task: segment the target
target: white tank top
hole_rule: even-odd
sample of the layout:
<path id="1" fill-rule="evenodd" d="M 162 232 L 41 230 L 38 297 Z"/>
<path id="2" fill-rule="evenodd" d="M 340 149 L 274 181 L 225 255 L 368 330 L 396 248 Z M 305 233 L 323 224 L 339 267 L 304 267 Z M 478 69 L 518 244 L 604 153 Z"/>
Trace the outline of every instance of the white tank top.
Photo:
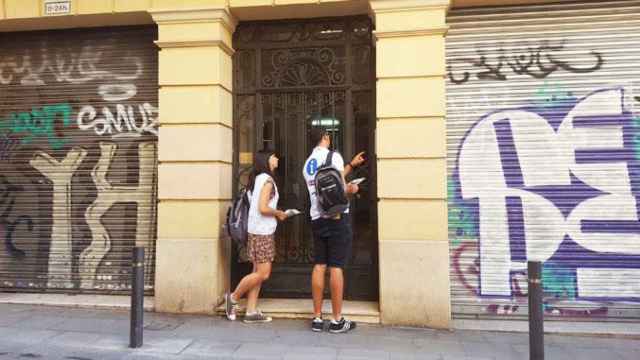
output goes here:
<path id="1" fill-rule="evenodd" d="M 268 181 L 272 182 L 274 190 L 267 206 L 273 209 L 277 209 L 277 204 L 279 199 L 279 195 L 277 187 L 270 175 L 263 173 L 256 177 L 253 190 L 250 196 L 250 204 L 248 224 L 248 232 L 257 235 L 270 235 L 275 233 L 277 225 L 277 219 L 273 216 L 265 216 L 259 212 L 259 207 L 260 195 L 263 187 Z"/>

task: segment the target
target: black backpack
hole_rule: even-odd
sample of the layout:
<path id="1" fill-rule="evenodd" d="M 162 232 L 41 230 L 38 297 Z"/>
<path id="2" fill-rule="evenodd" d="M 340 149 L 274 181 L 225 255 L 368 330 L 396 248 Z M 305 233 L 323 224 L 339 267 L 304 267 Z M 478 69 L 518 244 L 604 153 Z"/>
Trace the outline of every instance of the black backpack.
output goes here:
<path id="1" fill-rule="evenodd" d="M 344 212 L 349 206 L 349 202 L 345 193 L 343 178 L 340 172 L 336 168 L 332 166 L 332 159 L 334 152 L 330 151 L 324 164 L 318 169 L 314 179 L 315 183 L 317 198 L 321 208 L 323 215 L 331 217 Z"/>
<path id="2" fill-rule="evenodd" d="M 248 235 L 248 222 L 250 203 L 249 194 L 246 189 L 241 189 L 238 195 L 233 202 L 232 205 L 228 210 L 225 226 L 230 237 L 237 245 L 239 248 L 246 247 Z"/>

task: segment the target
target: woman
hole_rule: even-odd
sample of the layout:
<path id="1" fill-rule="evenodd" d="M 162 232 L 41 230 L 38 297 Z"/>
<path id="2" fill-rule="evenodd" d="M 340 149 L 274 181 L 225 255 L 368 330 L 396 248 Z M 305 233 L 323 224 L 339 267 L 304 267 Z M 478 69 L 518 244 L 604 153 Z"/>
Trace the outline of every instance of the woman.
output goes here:
<path id="1" fill-rule="evenodd" d="M 273 152 L 262 151 L 256 154 L 254 169 L 249 179 L 248 186 L 250 193 L 250 205 L 248 223 L 248 237 L 247 250 L 249 259 L 253 264 L 253 272 L 245 276 L 239 283 L 234 292 L 225 295 L 225 306 L 227 318 L 232 321 L 236 319 L 237 301 L 247 294 L 247 305 L 244 323 L 253 323 L 270 322 L 272 318 L 262 314 L 256 307 L 262 282 L 266 281 L 271 273 L 272 263 L 275 257 L 275 239 L 274 235 L 277 225 L 277 220 L 284 221 L 288 216 L 282 211 L 276 209 L 279 198 L 278 190 L 274 180 L 274 172 L 278 165 L 278 159 Z"/>

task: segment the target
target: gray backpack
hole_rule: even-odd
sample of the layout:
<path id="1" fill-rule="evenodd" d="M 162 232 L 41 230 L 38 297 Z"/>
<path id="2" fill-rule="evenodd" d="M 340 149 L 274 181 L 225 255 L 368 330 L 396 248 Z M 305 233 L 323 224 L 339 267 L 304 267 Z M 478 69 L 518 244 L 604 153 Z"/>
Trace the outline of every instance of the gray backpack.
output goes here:
<path id="1" fill-rule="evenodd" d="M 246 246 L 248 237 L 248 222 L 250 203 L 249 192 L 243 188 L 233 202 L 231 207 L 228 209 L 225 226 L 230 237 L 237 245 L 240 248 Z"/>

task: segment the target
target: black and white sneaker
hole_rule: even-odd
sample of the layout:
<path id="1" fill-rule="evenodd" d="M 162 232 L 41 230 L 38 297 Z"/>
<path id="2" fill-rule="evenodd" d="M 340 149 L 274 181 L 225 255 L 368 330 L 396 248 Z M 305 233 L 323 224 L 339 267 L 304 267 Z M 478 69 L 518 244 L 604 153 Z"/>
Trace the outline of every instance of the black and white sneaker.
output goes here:
<path id="1" fill-rule="evenodd" d="M 225 296 L 225 310 L 226 316 L 229 320 L 234 321 L 236 320 L 238 305 L 231 297 L 231 293 L 226 293 Z"/>
<path id="2" fill-rule="evenodd" d="M 272 318 L 268 316 L 265 316 L 261 311 L 257 311 L 253 313 L 246 313 L 243 322 L 246 323 L 250 324 L 255 323 L 267 323 L 272 321 Z"/>
<path id="3" fill-rule="evenodd" d="M 311 329 L 315 332 L 322 332 L 324 328 L 324 321 L 319 317 L 315 317 L 312 321 Z"/>
<path id="4" fill-rule="evenodd" d="M 356 328 L 356 323 L 352 321 L 344 319 L 344 317 L 342 317 L 340 321 L 336 322 L 335 320 L 332 320 L 329 327 L 329 332 L 332 333 L 345 333 Z"/>

